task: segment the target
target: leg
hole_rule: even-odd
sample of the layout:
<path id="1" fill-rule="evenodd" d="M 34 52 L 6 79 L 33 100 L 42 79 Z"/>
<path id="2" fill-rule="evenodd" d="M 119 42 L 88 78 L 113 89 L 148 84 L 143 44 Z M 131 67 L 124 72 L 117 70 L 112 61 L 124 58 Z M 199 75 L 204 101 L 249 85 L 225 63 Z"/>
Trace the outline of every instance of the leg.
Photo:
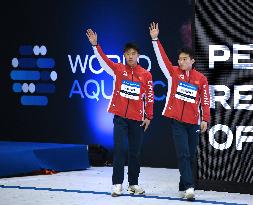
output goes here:
<path id="1" fill-rule="evenodd" d="M 193 183 L 191 168 L 190 161 L 190 153 L 188 145 L 188 135 L 185 124 L 175 120 L 172 120 L 172 126 L 174 142 L 177 154 L 179 168 L 180 176 L 179 190 L 182 191 L 186 190 L 190 187 L 192 187 Z"/>
<path id="2" fill-rule="evenodd" d="M 195 181 L 196 175 L 196 155 L 198 143 L 199 143 L 200 127 L 199 125 L 193 125 L 189 124 L 187 125 L 188 139 L 190 155 L 191 168 L 192 170 L 193 178 Z"/>
<path id="3" fill-rule="evenodd" d="M 186 188 L 183 183 L 183 180 L 180 174 L 179 188 L 179 191 L 185 191 L 186 189 Z"/>
<path id="4" fill-rule="evenodd" d="M 143 127 L 140 127 L 141 123 L 142 122 L 131 120 L 129 120 L 129 126 L 130 124 L 129 130 L 128 141 L 129 145 L 128 156 L 128 179 L 129 185 L 138 185 L 138 179 L 140 171 L 140 159 L 141 149 L 143 138 L 144 130 L 143 132 Z"/>
<path id="5" fill-rule="evenodd" d="M 113 120 L 114 124 L 114 149 L 113 164 L 113 168 L 112 183 L 115 184 L 122 184 L 124 179 L 124 173 L 125 155 L 125 151 L 126 137 L 128 133 L 128 126 L 126 121 L 127 120 L 119 116 L 115 115 Z"/>

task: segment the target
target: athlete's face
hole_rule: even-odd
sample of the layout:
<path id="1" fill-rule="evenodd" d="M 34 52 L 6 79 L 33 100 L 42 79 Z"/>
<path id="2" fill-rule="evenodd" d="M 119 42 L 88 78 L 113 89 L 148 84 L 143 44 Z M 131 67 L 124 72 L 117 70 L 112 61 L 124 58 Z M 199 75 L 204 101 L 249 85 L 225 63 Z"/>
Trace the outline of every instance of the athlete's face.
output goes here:
<path id="1" fill-rule="evenodd" d="M 124 56 L 126 59 L 127 66 L 128 65 L 131 67 L 135 67 L 137 64 L 137 60 L 139 56 L 138 52 L 134 49 L 131 48 L 129 49 L 124 52 Z"/>
<path id="2" fill-rule="evenodd" d="M 186 70 L 188 71 L 192 69 L 192 66 L 195 61 L 195 60 L 190 58 L 189 54 L 184 53 L 180 53 L 178 63 L 181 70 Z"/>

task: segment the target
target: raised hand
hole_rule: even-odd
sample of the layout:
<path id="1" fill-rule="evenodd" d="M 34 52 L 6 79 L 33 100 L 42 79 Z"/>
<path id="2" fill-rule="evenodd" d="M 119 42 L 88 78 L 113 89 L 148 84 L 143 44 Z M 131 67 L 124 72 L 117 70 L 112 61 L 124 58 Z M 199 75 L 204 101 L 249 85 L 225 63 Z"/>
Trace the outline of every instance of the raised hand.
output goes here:
<path id="1" fill-rule="evenodd" d="M 97 36 L 96 32 L 95 32 L 91 29 L 87 29 L 87 30 L 86 34 L 90 42 L 93 46 L 97 45 Z"/>
<path id="2" fill-rule="evenodd" d="M 149 29 L 150 31 L 150 35 L 152 39 L 158 38 L 159 31 L 158 24 L 159 23 L 155 23 L 153 21 L 150 25 Z"/>

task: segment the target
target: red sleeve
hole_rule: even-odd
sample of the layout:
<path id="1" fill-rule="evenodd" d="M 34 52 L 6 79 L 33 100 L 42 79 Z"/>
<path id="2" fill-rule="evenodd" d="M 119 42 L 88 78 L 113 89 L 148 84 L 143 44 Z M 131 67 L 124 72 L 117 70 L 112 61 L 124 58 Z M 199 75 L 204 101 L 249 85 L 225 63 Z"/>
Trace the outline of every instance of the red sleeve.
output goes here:
<path id="1" fill-rule="evenodd" d="M 202 117 L 202 120 L 208 122 L 210 121 L 210 100 L 209 87 L 208 82 L 206 77 L 204 77 L 202 81 L 201 88 L 200 96 L 201 98 Z"/>
<path id="2" fill-rule="evenodd" d="M 164 63 L 166 67 L 166 68 L 169 72 L 172 77 L 172 75 L 174 70 L 173 66 L 171 62 L 167 56 L 165 51 L 160 41 L 158 39 L 158 46 L 162 59 L 162 60 Z"/>
<path id="3" fill-rule="evenodd" d="M 107 57 L 104 53 L 102 49 L 99 45 L 97 45 L 94 50 L 97 58 L 100 64 L 104 69 L 107 73 L 111 74 L 112 71 L 115 74 L 119 68 L 119 64 L 117 63 L 115 63 Z M 97 49 L 97 53 L 96 51 Z"/>
<path id="4" fill-rule="evenodd" d="M 153 110 L 154 98 L 153 85 L 152 76 L 150 72 L 148 72 L 146 80 L 146 92 L 145 90 L 146 97 L 146 101 L 145 110 L 146 116 L 150 121 L 153 117 Z"/>

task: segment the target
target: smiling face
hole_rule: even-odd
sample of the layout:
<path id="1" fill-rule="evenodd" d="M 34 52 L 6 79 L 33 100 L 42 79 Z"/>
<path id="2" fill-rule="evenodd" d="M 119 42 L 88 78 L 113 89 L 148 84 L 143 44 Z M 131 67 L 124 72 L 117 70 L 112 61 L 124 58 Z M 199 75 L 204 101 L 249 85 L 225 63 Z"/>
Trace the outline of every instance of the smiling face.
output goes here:
<path id="1" fill-rule="evenodd" d="M 138 50 L 132 49 L 134 48 L 130 48 L 126 50 L 125 49 L 124 56 L 126 59 L 127 66 L 128 65 L 131 67 L 135 67 L 137 64 L 137 62 L 139 55 L 137 51 Z"/>
<path id="2" fill-rule="evenodd" d="M 192 66 L 195 61 L 193 58 L 191 58 L 189 54 L 183 52 L 179 54 L 179 56 L 178 63 L 181 70 L 183 70 L 188 71 L 192 69 Z"/>

